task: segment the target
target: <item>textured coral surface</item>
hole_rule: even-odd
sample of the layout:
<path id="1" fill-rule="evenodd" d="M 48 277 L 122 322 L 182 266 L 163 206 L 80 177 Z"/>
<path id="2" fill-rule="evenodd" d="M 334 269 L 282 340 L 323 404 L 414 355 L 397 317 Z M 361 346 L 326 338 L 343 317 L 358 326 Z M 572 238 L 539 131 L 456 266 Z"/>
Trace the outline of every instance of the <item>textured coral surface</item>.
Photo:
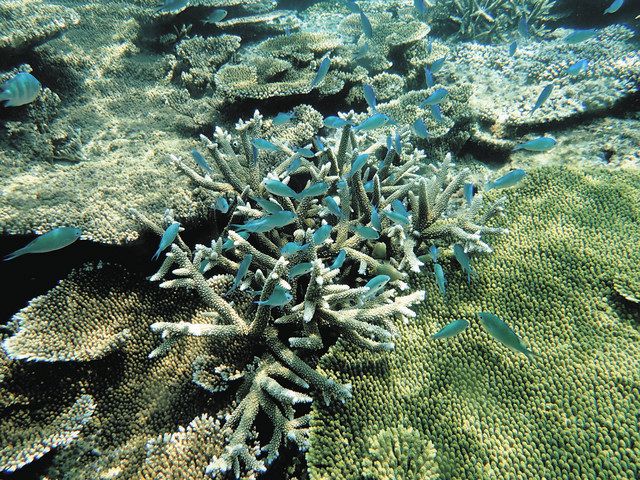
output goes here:
<path id="1" fill-rule="evenodd" d="M 495 478 L 500 479 L 583 478 L 638 479 L 640 468 L 638 416 L 640 401 L 640 312 L 636 303 L 626 300 L 614 290 L 615 283 L 629 283 L 640 276 L 640 198 L 637 190 L 640 180 L 638 172 L 570 169 L 556 167 L 531 170 L 521 186 L 510 192 L 507 220 L 511 233 L 496 244 L 496 254 L 473 264 L 478 275 L 468 287 L 454 259 L 444 267 L 451 284 L 443 301 L 431 275 L 416 276 L 414 282 L 428 292 L 418 317 L 401 328 L 401 339 L 394 354 L 382 357 L 347 350 L 338 343 L 321 362 L 322 369 L 354 384 L 354 399 L 345 405 L 314 405 L 309 460 L 312 479 L 357 478 L 369 460 L 370 438 L 387 429 L 399 426 L 412 427 L 436 446 L 436 461 L 444 479 Z M 493 341 L 479 325 L 475 313 L 488 310 L 499 314 L 540 357 L 534 364 Z M 472 324 L 462 335 L 448 340 L 433 341 L 428 337 L 456 318 L 467 318 Z"/>

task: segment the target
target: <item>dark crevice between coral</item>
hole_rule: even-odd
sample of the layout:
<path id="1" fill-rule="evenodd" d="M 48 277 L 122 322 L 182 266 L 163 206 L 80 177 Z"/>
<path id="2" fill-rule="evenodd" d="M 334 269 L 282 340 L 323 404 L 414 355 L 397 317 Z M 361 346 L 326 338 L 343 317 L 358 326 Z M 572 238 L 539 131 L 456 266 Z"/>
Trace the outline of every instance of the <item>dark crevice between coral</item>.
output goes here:
<path id="1" fill-rule="evenodd" d="M 73 270 L 89 262 L 103 262 L 123 265 L 128 271 L 140 274 L 146 277 L 154 274 L 161 262 L 150 260 L 158 246 L 159 238 L 151 232 L 143 231 L 138 239 L 125 245 L 113 245 L 81 240 L 63 249 L 49 253 L 24 255 L 9 261 L 0 260 L 0 274 L 6 281 L 3 291 L 3 301 L 0 305 L 0 325 L 5 325 L 16 312 L 25 307 L 30 300 L 45 293 L 54 287 Z M 214 213 L 208 219 L 180 220 L 186 229 L 180 236 L 191 246 L 197 243 L 207 244 L 218 235 Z M 24 246 L 34 239 L 37 235 L 0 235 L 0 258 Z"/>

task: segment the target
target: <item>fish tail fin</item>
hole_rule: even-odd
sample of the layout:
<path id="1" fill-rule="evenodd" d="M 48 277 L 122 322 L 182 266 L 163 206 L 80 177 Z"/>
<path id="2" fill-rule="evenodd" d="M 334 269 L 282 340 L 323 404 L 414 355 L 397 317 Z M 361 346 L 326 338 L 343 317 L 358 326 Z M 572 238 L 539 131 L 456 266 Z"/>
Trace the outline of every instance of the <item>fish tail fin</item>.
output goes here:
<path id="1" fill-rule="evenodd" d="M 153 256 L 152 256 L 151 260 L 154 261 L 158 259 L 161 252 L 159 249 L 158 252 L 157 250 Z"/>
<path id="2" fill-rule="evenodd" d="M 8 254 L 4 257 L 4 261 L 8 261 L 28 253 L 29 252 L 24 249 L 26 248 L 21 248 L 17 250 L 9 254 Z"/>
<path id="3" fill-rule="evenodd" d="M 528 360 L 535 364 L 537 364 L 541 357 L 540 356 L 540 355 L 530 350 L 526 350 L 526 352 L 524 353 Z"/>

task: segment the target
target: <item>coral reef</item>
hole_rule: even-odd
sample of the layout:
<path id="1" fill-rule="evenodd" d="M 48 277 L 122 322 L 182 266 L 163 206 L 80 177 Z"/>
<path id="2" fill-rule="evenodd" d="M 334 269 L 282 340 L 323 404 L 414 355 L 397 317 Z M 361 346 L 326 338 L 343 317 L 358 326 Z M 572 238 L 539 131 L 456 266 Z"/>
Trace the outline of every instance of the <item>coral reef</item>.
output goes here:
<path id="1" fill-rule="evenodd" d="M 506 219 L 511 233 L 499 241 L 494 255 L 473 262 L 478 274 L 468 287 L 456 261 L 442 260 L 448 278 L 456 284 L 448 289 L 446 299 L 441 299 L 432 276 L 423 274 L 412 277 L 412 286 L 426 289 L 428 301 L 418 309 L 418 317 L 409 324 L 399 326 L 400 334 L 394 354 L 382 357 L 346 348 L 339 341 L 319 363 L 324 373 L 353 384 L 353 399 L 345 405 L 313 405 L 308 459 L 311 478 L 354 478 L 372 461 L 370 439 L 386 429 L 409 427 L 434 443 L 441 477 L 451 479 L 488 478 L 600 478 L 635 479 L 640 471 L 637 419 L 640 397 L 638 308 L 615 292 L 623 284 L 630 284 L 639 277 L 640 205 L 637 193 L 640 177 L 637 171 L 545 167 L 530 170 L 520 186 L 508 193 L 510 207 Z M 475 313 L 489 309 L 501 315 L 541 357 L 535 364 L 492 341 L 479 324 Z M 467 318 L 472 324 L 464 333 L 447 341 L 427 338 L 454 319 Z"/>
<path id="2" fill-rule="evenodd" d="M 395 327 L 391 319 L 395 316 L 413 317 L 410 306 L 424 298 L 420 290 L 400 296 L 394 288 L 383 292 L 358 282 L 359 274 L 384 275 L 399 289 L 406 288 L 402 279 L 422 265 L 416 254 L 434 242 L 462 242 L 469 251 L 491 251 L 481 237 L 504 231 L 483 225 L 503 209 L 500 200 L 483 210 L 482 196 L 477 196 L 471 206 L 456 205 L 451 196 L 460 192 L 468 171 L 449 176 L 450 156 L 430 178 L 419 175 L 422 156 L 418 150 L 408 155 L 385 151 L 385 161 L 372 174 L 366 164 L 364 176 L 350 167 L 363 147 L 349 126 L 328 142 L 335 147 L 320 151 L 301 163 L 297 171 L 288 171 L 298 155 L 282 144 L 262 160 L 250 145 L 263 136 L 263 119 L 257 112 L 251 120 L 236 124 L 236 137 L 218 127 L 213 140 L 201 136 L 220 174 L 203 177 L 175 157 L 175 164 L 200 187 L 209 189 L 235 206 L 222 233 L 209 247 L 197 244 L 194 255 L 175 244 L 151 281 L 161 281 L 160 287 L 193 289 L 211 309 L 206 315 L 212 319 L 211 325 L 159 322 L 150 327 L 164 340 L 150 355 L 159 357 L 185 336 L 206 337 L 218 344 L 241 343 L 253 346 L 250 351 L 264 354 L 220 368 L 215 357 L 194 364 L 194 382 L 213 393 L 228 389 L 228 384 L 238 383 L 235 409 L 224 426 L 228 442 L 224 454 L 213 459 L 206 470 L 214 475 L 232 471 L 237 477 L 244 469 L 261 473 L 278 455 L 285 438 L 305 451 L 307 415 L 298 416 L 293 406 L 313 400 L 304 391 L 311 386 L 327 403 L 336 399 L 346 401 L 351 395 L 351 389 L 317 373 L 310 364 L 314 353 L 327 347 L 322 332 L 329 328 L 353 346 L 378 351 L 392 350 Z M 407 201 L 412 217 L 405 228 L 387 219 L 375 221 L 372 205 L 377 205 L 383 214 L 394 200 Z M 262 447 L 267 458 L 256 457 L 249 442 L 256 441 L 252 429 L 261 410 L 270 420 L 273 431 L 270 441 Z M 321 206 L 318 197 L 328 194 L 338 196 L 342 213 Z M 210 285 L 232 285 L 226 296 L 219 296 Z M 368 229 L 375 238 L 349 234 L 349 230 Z M 371 174 L 373 186 L 370 199 L 363 182 Z M 344 265 L 330 266 L 342 251 Z M 290 187 L 296 185 L 305 188 L 298 194 Z M 288 345 L 281 340 L 283 330 L 288 337 Z M 291 254 L 283 251 L 290 246 L 296 247 Z M 235 290 L 232 304 L 227 298 Z M 274 220 L 286 215 L 286 221 Z"/>
<path id="3" fill-rule="evenodd" d="M 0 21 L 3 26 L 0 35 L 0 51 L 4 60 L 5 55 L 14 55 L 52 38 L 79 23 L 80 17 L 74 9 L 58 5 L 48 3 L 42 0 L 4 0 L 0 5 Z"/>
<path id="4" fill-rule="evenodd" d="M 224 362 L 242 354 L 228 344 L 223 352 L 206 342 L 190 342 L 158 359 L 150 360 L 148 356 L 157 340 L 148 327 L 158 321 L 177 322 L 198 321 L 203 307 L 193 296 L 170 291 L 160 291 L 140 275 L 129 272 L 119 265 L 88 264 L 72 273 L 50 292 L 35 299 L 17 315 L 9 327 L 16 332 L 3 342 L 1 395 L 4 413 L 0 421 L 0 457 L 3 470 L 12 470 L 34 460 L 52 448 L 68 445 L 54 456 L 47 478 L 72 478 L 76 479 L 121 478 L 140 480 L 156 480 L 171 471 L 174 478 L 204 478 L 203 472 L 210 457 L 221 453 L 221 419 L 227 411 L 203 396 L 192 382 L 192 364 L 200 356 L 217 353 Z M 180 452 L 187 447 L 188 456 Z"/>
<path id="5" fill-rule="evenodd" d="M 368 454 L 363 461 L 363 477 L 367 479 L 384 480 L 404 479 L 423 480 L 435 480 L 439 478 L 437 466 L 435 461 L 436 451 L 431 442 L 422 438 L 419 432 L 410 427 L 406 428 L 401 426 L 383 430 L 370 439 Z"/>
<path id="6" fill-rule="evenodd" d="M 470 43 L 460 44 L 455 50 L 456 62 L 446 62 L 442 73 L 451 81 L 464 81 L 474 85 L 474 92 L 470 99 L 470 105 L 477 110 L 482 120 L 493 125 L 492 130 L 500 136 L 511 134 L 518 129 L 531 129 L 551 123 L 572 120 L 585 115 L 609 111 L 619 102 L 637 92 L 640 81 L 640 55 L 631 30 L 624 26 L 614 25 L 599 30 L 598 37 L 575 45 L 566 44 L 563 39 L 569 31 L 561 30 L 554 32 L 555 39 L 521 45 L 513 56 L 509 56 L 507 45 L 493 46 Z M 530 113 L 543 87 L 551 82 L 554 86 L 551 96 L 534 114 Z M 588 70 L 575 77 L 568 74 L 567 69 L 579 59 L 589 59 Z"/>
<path id="7" fill-rule="evenodd" d="M 548 32 L 544 24 L 557 18 L 553 13 L 554 1 L 550 0 L 525 0 L 521 2 L 516 2 L 509 0 L 447 0 L 436 2 L 433 8 L 429 13 L 435 33 L 440 36 L 451 36 L 456 39 L 466 39 L 487 42 L 512 38 L 516 33 L 519 21 L 524 16 L 527 20 L 530 35 L 541 36 Z"/>

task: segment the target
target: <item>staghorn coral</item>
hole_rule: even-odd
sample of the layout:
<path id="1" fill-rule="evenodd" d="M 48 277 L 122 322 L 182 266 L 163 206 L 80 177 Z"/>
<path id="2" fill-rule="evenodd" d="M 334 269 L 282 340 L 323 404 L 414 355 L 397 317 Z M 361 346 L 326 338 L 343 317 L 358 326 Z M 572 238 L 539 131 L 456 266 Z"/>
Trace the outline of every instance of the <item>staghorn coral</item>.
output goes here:
<path id="1" fill-rule="evenodd" d="M 194 382 L 214 394 L 235 385 L 236 407 L 223 426 L 227 442 L 224 453 L 213 458 L 206 471 L 214 476 L 232 471 L 238 477 L 242 471 L 261 472 L 277 457 L 286 439 L 306 451 L 308 418 L 294 406 L 312 401 L 306 390 L 314 390 L 327 404 L 336 399 L 344 402 L 351 397 L 351 388 L 317 373 L 313 367 L 315 353 L 325 349 L 328 341 L 324 332 L 329 328 L 358 350 L 362 348 L 377 352 L 393 349 L 396 328 L 393 317 L 413 317 L 411 306 L 424 298 L 421 290 L 402 295 L 395 289 L 407 288 L 402 279 L 422 264 L 416 254 L 433 242 L 462 242 L 471 251 L 491 251 L 482 237 L 505 231 L 483 225 L 503 209 L 501 200 L 484 209 L 481 194 L 467 207 L 451 197 L 459 192 L 468 173 L 466 169 L 450 177 L 450 156 L 429 176 L 422 176 L 419 166 L 424 156 L 418 151 L 396 155 L 393 150 L 383 152 L 387 159 L 377 167 L 365 166 L 365 178 L 372 174 L 373 189 L 368 194 L 360 171 L 348 174 L 351 163 L 364 146 L 348 126 L 329 141 L 332 146 L 303 161 L 295 173 L 285 172 L 297 155 L 282 143 L 279 152 L 257 155 L 251 148 L 252 139 L 264 136 L 262 118 L 257 111 L 251 120 L 237 122 L 235 136 L 217 127 L 213 139 L 201 136 L 219 174 L 202 176 L 174 156 L 174 163 L 200 187 L 229 198 L 233 205 L 220 236 L 208 246 L 196 245 L 194 255 L 175 243 L 151 281 L 161 281 L 161 288 L 194 290 L 208 308 L 209 324 L 186 322 L 157 322 L 150 326 L 163 340 L 149 357 L 161 357 L 185 337 L 203 337 L 218 345 L 248 344 L 257 357 L 225 366 L 217 357 L 203 357 L 194 363 Z M 296 213 L 286 225 L 259 230 L 249 237 L 241 236 L 243 218 L 248 226 L 271 221 L 279 212 L 268 213 L 253 203 L 255 197 L 267 197 L 266 183 L 280 176 L 289 180 L 289 185 L 321 190 L 315 194 L 274 195 L 282 205 L 280 213 Z M 378 243 L 349 232 L 363 224 L 377 225 L 372 219 L 372 203 L 384 210 L 395 200 L 406 201 L 412 216 L 405 229 L 384 218 L 380 226 Z M 261 448 L 265 457 L 255 455 L 253 426 L 260 411 L 267 415 L 272 431 L 268 443 Z M 387 274 L 395 287 L 371 295 L 361 275 Z M 251 257 L 246 278 L 236 277 L 228 294 L 220 296 L 209 283 L 230 285 L 241 258 Z M 338 195 L 344 214 L 336 219 L 320 203 L 318 197 L 327 194 Z M 275 308 L 252 301 L 257 296 L 264 303 L 279 289 L 291 296 Z M 288 241 L 307 245 L 292 255 L 281 255 L 281 249 Z M 316 231 L 331 224 L 336 236 L 316 241 Z M 341 250 L 347 255 L 345 265 L 338 269 L 329 267 Z M 296 267 L 309 264 L 302 277 L 291 275 Z"/>
<path id="2" fill-rule="evenodd" d="M 487 42 L 498 40 L 503 40 L 512 36 L 517 29 L 518 23 L 523 16 L 527 19 L 530 33 L 537 36 L 542 36 L 548 32 L 544 24 L 556 18 L 552 11 L 555 3 L 551 0 L 525 0 L 521 2 L 510 0 L 448 0 L 437 2 L 430 12 L 430 16 L 434 31 L 439 36 L 451 36 L 457 39 L 466 39 Z"/>
<path id="3" fill-rule="evenodd" d="M 530 170 L 520 186 L 508 193 L 510 236 L 502 237 L 494 255 L 473 263 L 479 274 L 467 288 L 457 262 L 442 260 L 448 279 L 455 284 L 447 290 L 448 299 L 441 299 L 431 275 L 416 275 L 411 284 L 426 289 L 429 302 L 419 307 L 417 320 L 399 327 L 401 333 L 393 356 L 378 357 L 365 352 L 354 353 L 339 341 L 320 362 L 321 371 L 353 384 L 353 399 L 345 405 L 313 405 L 308 459 L 311 479 L 359 477 L 370 448 L 369 439 L 382 429 L 409 426 L 434 443 L 441 477 L 453 480 L 476 478 L 596 478 L 636 479 L 640 470 L 638 415 L 640 404 L 640 342 L 637 306 L 620 298 L 613 288 L 618 278 L 639 278 L 640 202 L 637 193 L 640 176 L 637 171 L 545 167 Z M 535 365 L 493 341 L 477 322 L 476 312 L 489 309 L 496 312 L 541 356 Z M 472 326 L 456 338 L 436 341 L 427 337 L 458 317 L 468 319 Z"/>
<path id="4" fill-rule="evenodd" d="M 0 22 L 3 26 L 0 36 L 0 51 L 3 56 L 18 53 L 50 39 L 80 22 L 80 17 L 74 9 L 60 5 L 53 5 L 40 0 L 4 0 L 0 5 Z"/>

